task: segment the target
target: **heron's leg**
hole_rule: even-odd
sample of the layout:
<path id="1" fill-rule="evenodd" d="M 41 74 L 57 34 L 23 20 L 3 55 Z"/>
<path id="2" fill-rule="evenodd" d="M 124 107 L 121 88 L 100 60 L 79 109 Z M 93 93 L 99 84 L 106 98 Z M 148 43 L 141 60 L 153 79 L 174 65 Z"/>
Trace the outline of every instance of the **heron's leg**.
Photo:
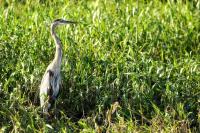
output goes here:
<path id="1" fill-rule="evenodd" d="M 49 122 L 50 118 L 50 113 L 49 115 L 48 110 L 44 109 L 43 109 L 41 114 L 42 118 L 45 118 L 43 119 L 47 122 Z"/>
<path id="2" fill-rule="evenodd" d="M 54 116 L 56 120 L 58 117 L 58 112 L 56 104 L 57 106 L 57 100 L 55 100 L 55 106 L 54 104 L 55 112 L 55 116 Z"/>
<path id="3" fill-rule="evenodd" d="M 57 118 L 57 113 L 58 115 L 57 106 L 57 101 L 55 97 L 53 96 L 51 97 L 49 97 L 49 102 L 51 105 L 49 109 L 50 115 L 51 113 L 51 118 L 53 118 L 53 116 L 56 120 Z"/>
<path id="4" fill-rule="evenodd" d="M 57 100 L 55 100 L 57 99 L 53 100 L 51 108 L 50 107 L 52 118 L 54 117 L 56 120 L 58 116 L 57 104 Z"/>

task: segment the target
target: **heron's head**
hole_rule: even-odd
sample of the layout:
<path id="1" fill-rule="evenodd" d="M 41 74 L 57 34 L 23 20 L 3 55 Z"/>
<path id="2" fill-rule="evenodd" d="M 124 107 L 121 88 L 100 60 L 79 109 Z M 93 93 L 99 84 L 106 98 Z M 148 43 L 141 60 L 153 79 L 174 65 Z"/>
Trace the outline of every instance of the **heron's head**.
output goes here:
<path id="1" fill-rule="evenodd" d="M 51 34 L 54 35 L 55 35 L 55 29 L 58 25 L 71 24 L 76 24 L 77 22 L 67 20 L 61 19 L 56 19 L 56 21 L 55 19 L 51 25 Z"/>
<path id="2" fill-rule="evenodd" d="M 62 19 L 57 19 L 53 21 L 52 26 L 53 27 L 57 26 L 57 25 L 70 24 L 75 24 L 76 22 Z"/>

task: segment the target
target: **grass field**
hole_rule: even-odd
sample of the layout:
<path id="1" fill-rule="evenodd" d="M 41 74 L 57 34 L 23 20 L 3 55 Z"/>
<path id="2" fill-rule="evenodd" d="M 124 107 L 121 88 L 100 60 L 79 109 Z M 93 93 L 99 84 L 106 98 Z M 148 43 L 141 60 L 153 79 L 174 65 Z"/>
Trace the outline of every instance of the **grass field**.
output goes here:
<path id="1" fill-rule="evenodd" d="M 151 1 L 146 0 L 132 1 L 124 0 L 68 1 L 62 0 L 58 2 L 55 0 L 50 1 L 40 0 L 33 1 L 31 0 L 0 0 L 0 132 L 97 132 L 101 130 L 103 132 L 160 132 L 169 133 L 200 132 L 200 2 L 197 0 L 180 2 L 182 0 L 163 2 L 156 0 Z M 40 113 L 38 90 L 41 80 L 46 68 L 54 56 L 55 46 L 50 34 L 50 25 L 53 20 L 59 18 L 64 18 L 70 20 L 79 21 L 78 25 L 61 26 L 56 30 L 63 43 L 63 52 L 61 92 L 57 101 L 57 107 L 59 111 L 57 119 L 52 118 L 49 122 L 45 122 Z"/>

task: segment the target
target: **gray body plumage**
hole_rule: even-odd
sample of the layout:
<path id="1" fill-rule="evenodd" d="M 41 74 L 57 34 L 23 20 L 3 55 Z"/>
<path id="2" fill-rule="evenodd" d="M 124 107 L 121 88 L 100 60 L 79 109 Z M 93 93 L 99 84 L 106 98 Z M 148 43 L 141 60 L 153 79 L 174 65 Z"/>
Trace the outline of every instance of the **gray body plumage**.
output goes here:
<path id="1" fill-rule="evenodd" d="M 59 25 L 62 24 L 75 23 L 75 22 L 63 20 L 61 19 L 56 19 L 51 25 L 51 34 L 53 38 L 56 45 L 56 50 L 55 55 L 53 60 L 49 65 L 46 70 L 43 76 L 40 86 L 40 106 L 42 107 L 43 113 L 48 113 L 49 108 L 52 106 L 52 102 L 55 101 L 57 96 L 59 92 L 60 77 L 60 73 L 62 58 L 62 47 L 60 39 L 58 37 L 55 32 L 55 28 Z"/>

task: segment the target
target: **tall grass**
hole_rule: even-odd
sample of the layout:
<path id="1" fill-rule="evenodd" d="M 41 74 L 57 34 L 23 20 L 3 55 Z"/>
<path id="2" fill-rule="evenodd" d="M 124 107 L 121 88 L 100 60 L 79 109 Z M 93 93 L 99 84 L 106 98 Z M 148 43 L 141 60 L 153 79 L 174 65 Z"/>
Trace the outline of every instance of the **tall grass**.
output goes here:
<path id="1" fill-rule="evenodd" d="M 0 1 L 0 118 L 0 132 L 96 132 L 99 130 L 113 132 L 198 132 L 200 128 L 200 53 L 200 5 L 199 1 L 170 1 L 162 2 L 157 0 L 151 1 L 125 1 L 127 0 L 105 1 L 100 0 L 94 1 L 32 1 L 15 0 L 11 1 Z M 38 94 L 38 90 L 42 75 L 50 61 L 53 59 L 55 46 L 50 34 L 50 25 L 53 20 L 59 18 L 63 18 L 80 22 L 76 26 L 59 27 L 57 31 L 63 43 L 63 52 L 61 93 L 58 99 L 57 104 L 60 114 L 58 119 L 53 119 L 48 123 L 40 116 L 40 112 Z M 101 123 L 100 127 L 97 123 Z"/>

